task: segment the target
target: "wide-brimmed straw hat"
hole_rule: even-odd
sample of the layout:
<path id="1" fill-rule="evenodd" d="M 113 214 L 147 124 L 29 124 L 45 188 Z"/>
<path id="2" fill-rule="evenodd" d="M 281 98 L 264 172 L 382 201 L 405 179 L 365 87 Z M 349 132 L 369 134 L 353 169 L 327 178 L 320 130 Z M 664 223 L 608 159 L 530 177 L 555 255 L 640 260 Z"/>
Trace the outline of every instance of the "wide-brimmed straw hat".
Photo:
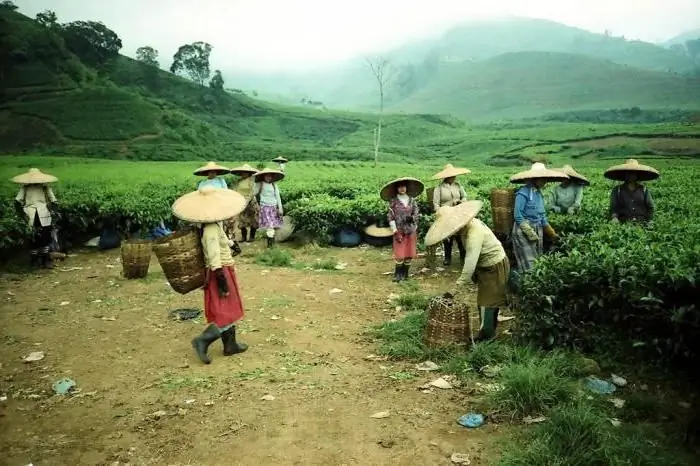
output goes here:
<path id="1" fill-rule="evenodd" d="M 25 185 L 34 184 L 45 184 L 57 182 L 58 178 L 52 175 L 41 172 L 38 168 L 30 168 L 27 172 L 16 176 L 12 178 L 12 181 L 16 183 Z"/>
<path id="2" fill-rule="evenodd" d="M 208 162 L 207 164 L 199 168 L 194 171 L 194 175 L 201 176 L 206 176 L 209 172 L 213 171 L 221 174 L 225 174 L 230 173 L 230 169 L 226 167 L 219 165 L 214 162 Z"/>
<path id="3" fill-rule="evenodd" d="M 239 176 L 242 174 L 252 174 L 250 175 L 257 173 L 258 171 L 257 169 L 247 164 L 243 164 L 245 165 L 240 166 L 230 169 L 230 173 Z"/>
<path id="4" fill-rule="evenodd" d="M 178 218 L 185 221 L 193 223 L 212 223 L 227 220 L 240 214 L 246 206 L 247 202 L 244 196 L 235 191 L 227 189 L 219 189 L 209 186 L 205 186 L 195 191 L 184 195 L 177 199 L 172 206 L 173 214 Z"/>
<path id="5" fill-rule="evenodd" d="M 569 178 L 575 181 L 585 185 L 591 185 L 588 179 L 574 170 L 572 166 L 567 164 L 561 168 L 555 169 L 569 176 Z"/>
<path id="6" fill-rule="evenodd" d="M 277 182 L 281 180 L 285 177 L 285 174 L 281 171 L 268 168 L 259 171 L 253 175 L 256 182 L 261 181 L 264 175 L 268 174 L 272 175 L 273 182 Z"/>
<path id="7" fill-rule="evenodd" d="M 457 168 L 450 164 L 446 164 L 442 170 L 436 174 L 431 177 L 432 180 L 441 180 L 461 175 L 470 174 L 471 170 L 464 168 Z"/>
<path id="8" fill-rule="evenodd" d="M 380 238 L 384 238 L 393 236 L 392 228 L 388 227 L 381 227 L 376 224 L 373 224 L 368 226 L 363 230 L 366 235 L 371 237 Z"/>
<path id="9" fill-rule="evenodd" d="M 604 172 L 604 176 L 609 179 L 617 181 L 625 181 L 625 175 L 628 173 L 634 173 L 640 181 L 649 181 L 657 179 L 660 175 L 659 171 L 650 166 L 640 164 L 636 159 L 629 159 L 623 164 L 614 166 L 609 168 Z"/>
<path id="10" fill-rule="evenodd" d="M 475 200 L 464 202 L 455 206 L 444 206 L 439 208 L 436 213 L 436 219 L 429 229 L 425 237 L 425 246 L 431 246 L 453 235 L 470 222 L 479 212 L 483 205 L 482 201 Z"/>
<path id="11" fill-rule="evenodd" d="M 277 158 L 272 159 L 273 162 L 282 163 L 287 163 L 288 161 L 287 159 L 281 156 L 275 157 Z"/>
<path id="12" fill-rule="evenodd" d="M 547 181 L 561 181 L 569 178 L 569 176 L 557 170 L 547 169 L 543 163 L 537 162 L 538 163 L 533 163 L 530 169 L 511 176 L 510 182 L 515 183 L 525 183 L 531 180 L 540 179 Z"/>
<path id="13" fill-rule="evenodd" d="M 418 179 L 411 177 L 403 177 L 394 180 L 386 184 L 380 191 L 380 196 L 383 200 L 388 201 L 397 196 L 397 185 L 406 185 L 407 189 L 407 194 L 412 197 L 417 197 L 424 191 L 424 184 Z"/>

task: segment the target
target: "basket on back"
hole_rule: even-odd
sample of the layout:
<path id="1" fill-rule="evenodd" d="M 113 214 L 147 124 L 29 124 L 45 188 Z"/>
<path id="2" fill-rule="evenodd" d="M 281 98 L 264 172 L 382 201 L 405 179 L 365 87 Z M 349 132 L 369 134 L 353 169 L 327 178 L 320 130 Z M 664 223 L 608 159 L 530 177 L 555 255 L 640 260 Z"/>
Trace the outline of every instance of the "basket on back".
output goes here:
<path id="1" fill-rule="evenodd" d="M 131 279 L 144 278 L 148 273 L 152 251 L 152 245 L 151 241 L 143 240 L 130 240 L 122 243 L 121 248 L 121 258 L 123 270 L 122 273 L 124 278 Z"/>
<path id="2" fill-rule="evenodd" d="M 513 217 L 515 196 L 515 189 L 492 189 L 490 195 L 493 229 L 494 233 L 508 234 L 512 231 L 514 221 Z"/>
<path id="3" fill-rule="evenodd" d="M 202 247 L 199 234 L 196 229 L 186 229 L 156 240 L 153 245 L 153 249 L 167 279 L 172 288 L 180 294 L 186 294 L 203 286 L 205 282 L 205 265 Z"/>
<path id="4" fill-rule="evenodd" d="M 424 344 L 430 348 L 434 348 L 448 346 L 470 346 L 471 342 L 471 328 L 469 316 L 468 306 L 464 303 L 438 296 L 431 299 L 427 307 L 428 320 L 424 335 Z"/>

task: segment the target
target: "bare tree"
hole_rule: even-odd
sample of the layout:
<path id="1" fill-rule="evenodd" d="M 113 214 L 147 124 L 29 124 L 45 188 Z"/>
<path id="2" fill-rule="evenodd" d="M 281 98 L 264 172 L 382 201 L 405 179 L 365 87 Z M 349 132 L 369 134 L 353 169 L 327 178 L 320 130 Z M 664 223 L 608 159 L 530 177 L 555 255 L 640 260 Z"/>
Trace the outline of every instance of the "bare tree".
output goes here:
<path id="1" fill-rule="evenodd" d="M 393 72 L 390 62 L 387 58 L 380 56 L 371 59 L 366 57 L 366 60 L 378 84 L 379 96 L 379 116 L 377 126 L 374 132 L 374 166 L 378 166 L 378 158 L 381 139 L 381 133 L 383 122 L 384 101 L 385 89 L 390 79 Z"/>

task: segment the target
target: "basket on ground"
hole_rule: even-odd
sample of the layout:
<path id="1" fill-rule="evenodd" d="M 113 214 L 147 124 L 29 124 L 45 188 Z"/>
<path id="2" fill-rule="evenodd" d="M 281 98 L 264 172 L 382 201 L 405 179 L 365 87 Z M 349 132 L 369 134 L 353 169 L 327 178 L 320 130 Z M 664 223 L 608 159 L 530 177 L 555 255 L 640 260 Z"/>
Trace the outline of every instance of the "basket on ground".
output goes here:
<path id="1" fill-rule="evenodd" d="M 424 344 L 430 348 L 434 348 L 448 346 L 470 346 L 471 342 L 471 329 L 468 306 L 463 303 L 439 296 L 431 299 L 427 309 L 428 318 L 424 336 Z"/>
<path id="2" fill-rule="evenodd" d="M 150 264 L 152 249 L 152 245 L 151 241 L 145 240 L 129 240 L 121 243 L 121 258 L 123 270 L 122 271 L 123 277 L 127 279 L 134 279 L 143 278 L 147 276 Z"/>
<path id="3" fill-rule="evenodd" d="M 156 240 L 153 245 L 153 249 L 167 279 L 172 288 L 180 294 L 186 294 L 205 285 L 205 265 L 203 251 L 199 235 L 196 229 L 186 229 Z"/>
<path id="4" fill-rule="evenodd" d="M 515 195 L 515 189 L 491 189 L 490 196 L 492 215 L 493 231 L 496 233 L 501 233 L 505 234 L 510 233 L 513 226 L 513 218 Z"/>

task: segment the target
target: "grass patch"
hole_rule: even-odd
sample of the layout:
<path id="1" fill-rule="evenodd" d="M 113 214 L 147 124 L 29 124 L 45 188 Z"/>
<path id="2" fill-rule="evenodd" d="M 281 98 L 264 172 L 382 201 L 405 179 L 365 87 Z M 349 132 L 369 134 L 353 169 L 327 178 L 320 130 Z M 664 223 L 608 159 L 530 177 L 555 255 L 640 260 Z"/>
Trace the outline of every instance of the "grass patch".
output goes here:
<path id="1" fill-rule="evenodd" d="M 332 271 L 343 270 L 338 266 L 340 265 L 339 261 L 335 258 L 325 258 L 321 259 L 317 259 L 314 263 L 308 266 L 314 270 L 321 270 Z"/>
<path id="2" fill-rule="evenodd" d="M 270 248 L 265 250 L 256 256 L 255 262 L 259 265 L 279 267 L 291 267 L 293 260 L 293 256 L 288 250 L 279 248 Z"/>

